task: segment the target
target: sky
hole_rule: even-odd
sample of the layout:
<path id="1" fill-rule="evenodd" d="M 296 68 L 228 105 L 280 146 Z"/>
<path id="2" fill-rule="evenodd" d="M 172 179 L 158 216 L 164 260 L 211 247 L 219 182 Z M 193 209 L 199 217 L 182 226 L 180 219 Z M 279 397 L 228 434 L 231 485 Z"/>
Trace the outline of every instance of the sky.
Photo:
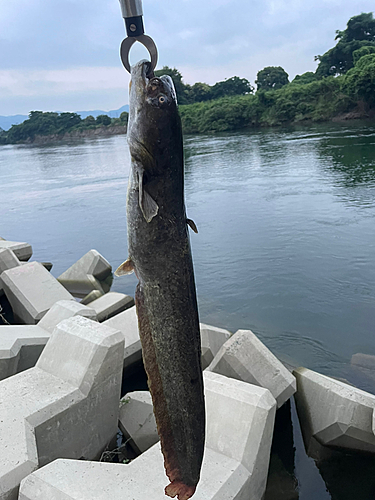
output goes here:
<path id="1" fill-rule="evenodd" d="M 316 69 L 315 55 L 322 54 L 334 45 L 335 31 L 345 29 L 349 17 L 374 10 L 374 0 L 143 0 L 145 32 L 153 38 L 159 50 L 158 69 L 165 65 L 179 69 L 185 82 L 191 84 L 200 81 L 210 84 L 235 76 L 246 78 L 254 84 L 257 72 L 267 66 L 282 66 L 292 79 L 295 75 Z M 0 115 L 28 114 L 32 110 L 52 111 L 105 110 L 117 109 L 128 102 L 128 89 L 129 75 L 123 67 L 119 57 L 119 46 L 126 34 L 118 0 L 0 0 Z M 148 56 L 147 51 L 137 42 L 129 55 L 131 63 Z"/>

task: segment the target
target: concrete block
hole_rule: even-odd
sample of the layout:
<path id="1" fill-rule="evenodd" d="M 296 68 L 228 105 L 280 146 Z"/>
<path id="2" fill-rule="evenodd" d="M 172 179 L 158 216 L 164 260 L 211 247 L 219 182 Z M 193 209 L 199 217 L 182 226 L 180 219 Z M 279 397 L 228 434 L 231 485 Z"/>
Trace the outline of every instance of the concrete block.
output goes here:
<path id="1" fill-rule="evenodd" d="M 159 441 L 156 422 L 154 417 L 152 400 L 151 395 L 148 391 L 136 391 L 127 394 L 120 401 L 119 422 L 119 426 L 125 437 L 129 439 L 129 443 L 137 454 L 142 453 Z"/>
<path id="2" fill-rule="evenodd" d="M 93 301 L 104 295 L 104 292 L 102 291 L 97 290 L 93 290 L 89 293 L 83 298 L 82 299 L 80 303 L 84 305 L 87 305 Z"/>
<path id="3" fill-rule="evenodd" d="M 58 277 L 58 281 L 75 296 L 83 298 L 90 292 L 93 290 L 98 290 L 104 293 L 108 292 L 112 283 L 112 267 L 104 257 L 98 252 L 92 249 L 81 258 L 62 274 Z"/>
<path id="4" fill-rule="evenodd" d="M 3 271 L 16 267 L 20 266 L 20 262 L 19 260 L 13 251 L 9 248 L 1 248 L 0 246 L 0 276 Z"/>
<path id="5" fill-rule="evenodd" d="M 265 490 L 276 405 L 276 402 L 268 390 L 212 373 L 204 372 L 207 415 L 207 438 L 200 480 L 195 495 L 197 499 L 212 500 L 262 500 Z M 58 460 L 33 473 L 22 482 L 19 500 L 43 500 L 47 498 L 55 500 L 101 500 L 125 498 L 135 500 L 165 500 L 164 488 L 168 483 L 164 470 L 162 454 L 158 443 L 127 465 L 66 460 Z"/>
<path id="6" fill-rule="evenodd" d="M 32 248 L 30 244 L 22 242 L 16 242 L 4 240 L 0 240 L 0 249 L 9 249 L 13 251 L 18 259 L 21 261 L 28 261 L 32 255 Z"/>
<path id="7" fill-rule="evenodd" d="M 51 308 L 37 325 L 10 325 L 2 326 L 0 332 L 0 380 L 35 366 L 38 359 L 55 327 L 63 320 L 73 316 L 80 315 L 92 320 L 96 321 L 96 314 L 94 310 L 78 303 L 73 300 L 67 300 L 65 301 L 59 301 L 55 304 Z"/>
<path id="8" fill-rule="evenodd" d="M 21 265 L 19 260 L 14 253 L 10 248 L 1 248 L 0 246 L 0 295 L 1 297 L 4 293 L 2 286 L 1 277 L 2 272 L 9 269 L 20 266 Z"/>
<path id="9" fill-rule="evenodd" d="M 207 368 L 222 346 L 229 338 L 232 334 L 227 330 L 204 324 L 200 322 L 201 341 L 202 363 L 202 368 L 203 370 Z"/>
<path id="10" fill-rule="evenodd" d="M 125 310 L 135 305 L 133 297 L 121 293 L 115 292 L 109 292 L 94 301 L 90 302 L 90 307 L 96 311 L 98 321 L 101 322 L 112 317 Z"/>
<path id="11" fill-rule="evenodd" d="M 120 330 L 124 334 L 125 340 L 124 369 L 128 369 L 142 360 L 142 350 L 138 327 L 138 320 L 135 307 L 132 307 L 103 322 L 104 325 Z"/>
<path id="12" fill-rule="evenodd" d="M 321 445 L 336 449 L 351 450 L 375 453 L 375 437 L 373 427 L 373 414 L 375 406 L 375 396 L 366 392 L 329 377 L 304 368 L 299 368 L 293 372 L 297 380 L 297 392 L 295 396 L 297 408 L 306 449 L 308 454 L 315 448 L 314 439 Z"/>
<path id="13" fill-rule="evenodd" d="M 50 336 L 48 332 L 36 325 L 8 325 L 0 327 L 0 381 L 15 374 L 35 366 L 36 363 Z"/>
<path id="14" fill-rule="evenodd" d="M 87 318 L 93 321 L 97 321 L 97 317 L 96 313 L 93 309 L 79 303 L 74 300 L 62 300 L 55 303 L 48 311 L 43 317 L 37 325 L 42 328 L 51 334 L 53 333 L 55 327 L 62 321 L 71 317 L 79 315 Z"/>
<path id="15" fill-rule="evenodd" d="M 238 330 L 221 348 L 210 365 L 207 370 L 263 387 L 269 389 L 271 393 L 275 398 L 279 409 L 296 391 L 296 382 L 295 378 L 287 369 L 250 330 Z"/>
<path id="16" fill-rule="evenodd" d="M 16 319 L 22 323 L 31 324 L 36 324 L 53 305 L 56 302 L 60 300 L 70 300 L 74 298 L 40 263 L 32 262 L 21 266 L 4 271 L 1 275 L 1 279 L 4 291 L 11 306 Z"/>
<path id="17" fill-rule="evenodd" d="M 121 380 L 124 342 L 123 337 L 119 332 L 89 320 L 81 316 L 77 316 L 64 321 L 57 326 L 35 367 L 0 382 L 0 450 L 0 500 L 16 500 L 21 480 L 33 471 L 59 457 L 96 459 L 116 433 Z"/>

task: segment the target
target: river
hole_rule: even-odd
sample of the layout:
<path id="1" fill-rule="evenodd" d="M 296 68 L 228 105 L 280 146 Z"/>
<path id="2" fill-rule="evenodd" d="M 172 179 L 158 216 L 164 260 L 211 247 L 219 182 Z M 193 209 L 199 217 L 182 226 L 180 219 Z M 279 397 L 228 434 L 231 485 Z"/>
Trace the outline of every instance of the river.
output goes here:
<path id="1" fill-rule="evenodd" d="M 375 354 L 375 125 L 363 122 L 345 124 L 325 124 L 251 131 L 217 135 L 185 137 L 185 192 L 188 217 L 195 221 L 200 234 L 191 233 L 191 238 L 201 321 L 234 331 L 240 328 L 252 330 L 276 354 L 293 365 L 302 365 L 329 375 L 346 378 L 366 390 L 374 391 L 373 385 L 353 370 L 349 362 L 354 353 Z M 115 269 L 127 256 L 126 229 L 126 191 L 130 160 L 125 136 L 116 136 L 39 146 L 21 145 L 0 147 L 0 236 L 10 240 L 30 242 L 33 246 L 35 260 L 54 262 L 52 272 L 56 277 L 93 247 L 103 254 Z M 133 295 L 136 282 L 134 275 L 115 279 L 112 289 Z M 331 498 L 306 494 L 305 500 Z"/>

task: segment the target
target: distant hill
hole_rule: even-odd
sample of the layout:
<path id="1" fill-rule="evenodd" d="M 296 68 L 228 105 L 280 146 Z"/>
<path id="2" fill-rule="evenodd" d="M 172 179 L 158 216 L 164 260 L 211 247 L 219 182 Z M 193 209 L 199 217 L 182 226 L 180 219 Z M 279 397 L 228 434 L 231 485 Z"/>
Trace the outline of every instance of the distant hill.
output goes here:
<path id="1" fill-rule="evenodd" d="M 80 115 L 83 119 L 90 115 L 96 118 L 98 116 L 103 114 L 111 117 L 112 118 L 118 118 L 123 111 L 129 112 L 129 105 L 125 105 L 116 110 L 106 111 L 101 110 L 83 111 L 76 111 L 76 113 Z M 0 127 L 4 130 L 9 130 L 12 125 L 20 124 L 28 118 L 28 115 L 23 115 L 17 114 L 19 115 L 5 116 L 0 116 Z"/>

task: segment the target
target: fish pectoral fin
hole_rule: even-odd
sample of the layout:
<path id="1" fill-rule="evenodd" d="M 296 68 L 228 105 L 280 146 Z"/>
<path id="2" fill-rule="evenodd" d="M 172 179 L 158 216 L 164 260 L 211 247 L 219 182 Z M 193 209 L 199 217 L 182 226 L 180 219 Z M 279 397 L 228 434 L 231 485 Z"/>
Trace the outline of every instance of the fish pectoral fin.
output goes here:
<path id="1" fill-rule="evenodd" d="M 145 219 L 148 223 L 157 215 L 159 207 L 155 201 L 151 196 L 146 190 L 143 183 L 143 172 L 139 176 L 139 205 Z"/>
<path id="2" fill-rule="evenodd" d="M 198 230 L 196 225 L 193 220 L 187 218 L 186 221 L 186 222 L 194 232 L 198 234 Z"/>
<path id="3" fill-rule="evenodd" d="M 121 276 L 125 275 L 130 274 L 134 271 L 134 265 L 131 259 L 129 258 L 119 266 L 116 270 L 114 274 L 116 275 L 114 276 Z"/>

